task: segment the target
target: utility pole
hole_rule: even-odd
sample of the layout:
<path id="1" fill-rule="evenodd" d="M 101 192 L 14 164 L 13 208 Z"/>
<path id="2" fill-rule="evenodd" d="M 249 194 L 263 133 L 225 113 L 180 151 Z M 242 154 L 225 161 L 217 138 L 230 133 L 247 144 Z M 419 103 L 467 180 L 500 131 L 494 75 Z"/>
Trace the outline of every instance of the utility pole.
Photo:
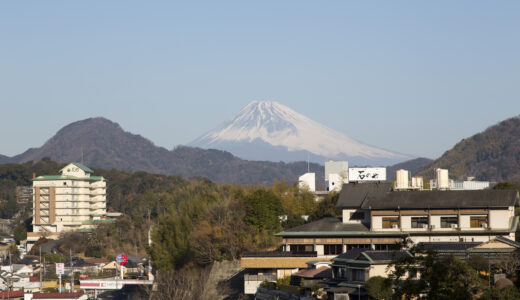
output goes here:
<path id="1" fill-rule="evenodd" d="M 74 292 L 75 287 L 74 286 L 74 277 L 73 266 L 72 255 L 72 251 L 73 250 L 69 249 L 70 253 L 70 259 L 71 275 L 71 292 Z"/>
<path id="2" fill-rule="evenodd" d="M 40 289 L 41 291 L 42 283 L 42 274 L 43 270 L 41 256 L 41 246 L 39 246 L 39 254 L 40 270 Z"/>

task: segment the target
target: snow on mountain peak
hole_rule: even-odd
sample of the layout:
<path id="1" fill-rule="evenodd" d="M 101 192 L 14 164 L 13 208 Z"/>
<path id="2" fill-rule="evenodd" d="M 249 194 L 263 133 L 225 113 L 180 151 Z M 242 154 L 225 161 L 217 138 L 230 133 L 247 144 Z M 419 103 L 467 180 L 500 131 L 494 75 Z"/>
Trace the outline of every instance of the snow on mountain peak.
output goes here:
<path id="1" fill-rule="evenodd" d="M 380 158 L 399 161 L 411 158 L 411 156 L 401 154 L 370 146 L 357 141 L 314 121 L 282 104 L 274 101 L 253 101 L 240 110 L 235 116 L 192 142 L 188 145 L 206 148 L 213 148 L 231 151 L 232 144 L 262 142 L 277 147 L 283 147 L 290 151 L 307 151 L 313 154 L 330 159 L 349 157 L 361 157 L 376 160 Z"/>

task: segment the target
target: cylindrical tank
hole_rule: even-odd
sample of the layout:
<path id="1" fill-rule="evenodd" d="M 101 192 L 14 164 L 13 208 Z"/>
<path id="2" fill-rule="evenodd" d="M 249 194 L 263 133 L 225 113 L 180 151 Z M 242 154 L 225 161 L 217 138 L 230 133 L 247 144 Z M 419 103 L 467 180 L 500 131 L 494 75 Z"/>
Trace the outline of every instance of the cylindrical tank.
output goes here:
<path id="1" fill-rule="evenodd" d="M 408 175 L 408 171 L 403 169 L 401 169 L 396 171 L 396 182 L 395 189 L 408 189 L 409 187 Z"/>
<path id="2" fill-rule="evenodd" d="M 423 177 L 412 177 L 412 188 L 414 188 L 422 190 L 424 186 Z"/>
<path id="3" fill-rule="evenodd" d="M 449 179 L 448 170 L 446 169 L 442 169 L 438 168 L 440 169 L 436 169 L 437 183 L 437 189 L 449 189 Z"/>

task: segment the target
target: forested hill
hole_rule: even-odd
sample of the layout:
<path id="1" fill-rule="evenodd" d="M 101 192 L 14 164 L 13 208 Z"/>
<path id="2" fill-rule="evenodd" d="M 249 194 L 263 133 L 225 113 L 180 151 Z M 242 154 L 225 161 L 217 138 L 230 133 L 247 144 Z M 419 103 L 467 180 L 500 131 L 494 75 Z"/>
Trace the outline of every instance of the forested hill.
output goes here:
<path id="1" fill-rule="evenodd" d="M 501 122 L 481 132 L 461 141 L 450 150 L 445 152 L 442 156 L 421 169 L 417 174 L 432 178 L 434 175 L 435 168 L 444 168 L 449 169 L 450 177 L 457 179 L 464 179 L 469 176 L 475 176 L 478 180 L 501 181 L 508 181 L 520 183 L 520 117 L 515 117 Z"/>
<path id="2" fill-rule="evenodd" d="M 245 183 L 270 185 L 275 180 L 297 181 L 298 177 L 307 171 L 307 163 L 303 162 L 290 163 L 259 161 L 247 161 L 234 156 L 228 152 L 216 150 L 204 150 L 199 148 L 183 147 L 178 147 L 171 151 L 155 145 L 144 137 L 124 131 L 118 124 L 104 118 L 91 118 L 69 124 L 61 129 L 41 147 L 29 149 L 23 153 L 8 159 L 0 155 L 0 163 L 21 163 L 29 161 L 37 161 L 47 157 L 62 163 L 77 161 L 82 161 L 90 167 L 131 171 L 145 171 L 151 173 L 184 176 L 202 176 L 221 183 Z M 317 164 L 310 164 L 310 172 L 316 172 L 317 178 L 323 178 L 323 167 Z"/>
<path id="3" fill-rule="evenodd" d="M 58 249 L 63 253 L 83 256 L 112 257 L 122 252 L 132 255 L 150 256 L 155 270 L 160 270 L 159 282 L 186 276 L 191 280 L 199 280 L 205 273 L 203 269 L 215 261 L 238 259 L 243 251 L 275 250 L 282 241 L 273 233 L 305 223 L 300 215 L 309 215 L 312 221 L 326 216 L 339 217 L 342 212 L 335 207 L 337 195 L 328 196 L 318 203 L 312 193 L 298 190 L 296 183 L 278 182 L 269 187 L 217 184 L 203 178 L 186 178 L 142 172 L 127 172 L 114 169 L 110 170 L 94 169 L 94 174 L 104 176 L 107 180 L 107 206 L 109 211 L 115 210 L 124 213 L 114 224 L 100 225 L 92 234 L 71 233 L 60 238 Z M 13 164 L 0 165 L 0 190 L 10 197 L 8 202 L 0 200 L 0 204 L 9 203 L 16 211 L 15 185 L 28 185 L 33 174 L 55 174 L 63 165 L 47 159 L 35 163 Z M 30 226 L 30 209 L 26 209 L 25 224 Z M 288 215 L 288 221 L 280 223 L 279 215 Z M 149 248 L 148 237 L 151 228 L 153 244 Z M 188 289 L 190 293 L 196 293 L 189 285 L 177 288 Z M 0 207 L 0 213 L 6 212 L 6 207 Z"/>

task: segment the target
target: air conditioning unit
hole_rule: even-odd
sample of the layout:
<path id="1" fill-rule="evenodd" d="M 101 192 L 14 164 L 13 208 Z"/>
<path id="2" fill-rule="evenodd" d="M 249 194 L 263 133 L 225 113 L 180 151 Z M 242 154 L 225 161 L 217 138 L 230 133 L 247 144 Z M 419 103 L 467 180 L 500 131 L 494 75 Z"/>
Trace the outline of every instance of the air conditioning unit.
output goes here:
<path id="1" fill-rule="evenodd" d="M 480 225 L 482 226 L 480 227 L 484 228 L 488 228 L 488 224 L 486 223 Z"/>
<path id="2" fill-rule="evenodd" d="M 451 224 L 451 228 L 455 229 L 459 227 L 458 226 L 457 224 Z"/>
<path id="3" fill-rule="evenodd" d="M 427 229 L 428 228 L 428 224 L 422 224 L 422 228 Z"/>
<path id="4" fill-rule="evenodd" d="M 393 229 L 397 229 L 400 227 L 396 224 L 393 224 L 392 227 Z"/>

